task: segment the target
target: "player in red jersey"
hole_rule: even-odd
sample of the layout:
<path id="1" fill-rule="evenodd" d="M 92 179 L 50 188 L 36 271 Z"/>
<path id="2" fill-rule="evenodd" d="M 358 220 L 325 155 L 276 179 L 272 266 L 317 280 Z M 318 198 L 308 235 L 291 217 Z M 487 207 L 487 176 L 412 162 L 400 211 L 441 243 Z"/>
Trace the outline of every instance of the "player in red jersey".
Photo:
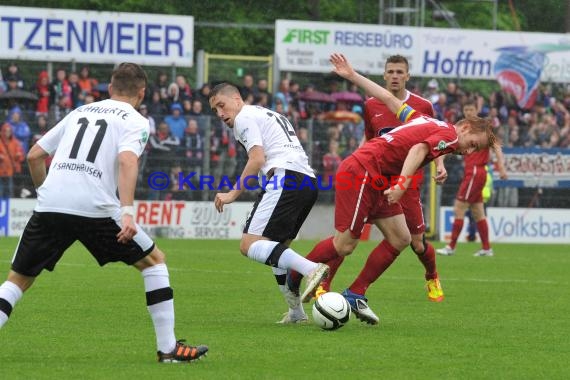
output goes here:
<path id="1" fill-rule="evenodd" d="M 487 169 L 486 167 L 490 160 L 490 149 L 484 149 L 470 154 L 464 157 L 464 169 L 465 175 L 458 190 L 454 206 L 454 222 L 452 228 L 451 242 L 447 246 L 437 250 L 437 254 L 449 256 L 454 254 L 458 238 L 463 228 L 466 210 L 470 209 L 476 224 L 481 240 L 482 248 L 473 255 L 478 256 L 493 256 L 494 253 L 490 245 L 488 234 L 488 225 L 485 214 L 483 198 L 483 189 L 485 185 L 487 177 Z M 506 179 L 507 175 L 504 165 L 504 159 L 500 145 L 495 145 L 493 150 L 497 158 L 497 167 L 499 171 L 499 175 L 501 179 Z M 465 117 L 477 116 L 477 108 L 475 102 L 469 101 L 463 105 L 463 113 Z"/>
<path id="2" fill-rule="evenodd" d="M 438 157 L 450 153 L 467 154 L 494 144 L 495 139 L 488 121 L 478 118 L 459 121 L 456 126 L 422 115 L 379 85 L 357 73 L 342 54 L 332 54 L 330 60 L 334 67 L 334 72 L 361 87 L 369 94 L 381 100 L 404 124 L 378 138 L 370 140 L 343 161 L 338 168 L 335 204 L 335 236 L 319 242 L 312 252 L 316 261 L 327 263 L 352 253 L 357 245 L 364 225 L 369 220 L 384 231 L 385 238 L 370 254 L 364 267 L 350 287 L 343 292 L 357 318 L 371 324 L 377 324 L 380 318 L 368 307 L 365 291 L 382 273 L 387 266 L 383 261 L 393 262 L 402 250 L 410 243 L 411 239 L 399 201 L 408 187 L 418 185 L 412 183 L 416 170 Z M 295 292 L 297 285 L 289 275 L 288 286 Z M 390 187 L 389 178 L 398 178 L 398 184 Z M 402 236 L 396 240 L 392 236 Z M 348 182 L 353 186 L 344 186 Z"/>
<path id="3" fill-rule="evenodd" d="M 420 188 L 423 181 L 424 170 L 421 168 L 414 174 L 418 176 L 418 185 L 408 189 L 399 201 L 405 216 L 406 223 L 412 239 L 411 247 L 426 270 L 425 275 L 428 299 L 435 302 L 443 301 L 444 296 L 437 272 L 434 246 L 425 241 L 425 224 L 420 196 Z M 410 78 L 408 60 L 402 55 L 393 55 L 386 59 L 384 77 L 386 87 L 395 97 L 403 101 L 417 111 L 427 116 L 434 117 L 434 110 L 431 102 L 406 90 L 406 84 Z M 366 99 L 364 112 L 365 130 L 364 142 L 384 134 L 403 124 L 385 103 L 375 98 Z M 316 297 L 330 290 L 331 283 L 338 268 L 344 260 L 344 256 L 340 256 L 337 260 L 329 263 L 330 269 L 328 277 L 321 284 L 315 293 Z M 437 167 L 436 183 L 442 183 L 446 179 L 447 173 L 443 164 L 443 157 L 439 157 L 435 159 Z M 398 244 L 390 239 L 405 239 L 406 235 L 394 230 L 394 234 L 388 234 L 388 240 L 393 246 Z M 393 262 L 389 260 L 383 260 L 384 265 L 388 266 Z M 393 215 L 385 214 L 386 218 L 380 219 L 380 223 Z M 384 228 L 381 224 L 380 229 L 384 232 Z M 310 252 L 307 258 L 312 257 Z"/>

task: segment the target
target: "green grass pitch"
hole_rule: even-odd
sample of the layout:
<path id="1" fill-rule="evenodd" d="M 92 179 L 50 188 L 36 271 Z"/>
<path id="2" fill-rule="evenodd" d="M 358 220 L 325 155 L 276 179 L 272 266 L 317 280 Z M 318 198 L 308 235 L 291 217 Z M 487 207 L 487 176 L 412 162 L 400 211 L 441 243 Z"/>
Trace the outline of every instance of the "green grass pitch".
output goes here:
<path id="1" fill-rule="evenodd" d="M 80 245 L 73 245 L 52 273 L 44 272 L 15 308 L 9 321 L 0 332 L 0 379 L 364 379 L 563 379 L 569 376 L 570 342 L 570 249 L 563 245 L 494 244 L 495 257 L 472 257 L 479 244 L 459 244 L 455 257 L 437 257 L 438 268 L 446 298 L 439 304 L 428 302 L 425 292 L 422 267 L 409 248 L 368 291 L 369 304 L 381 317 L 380 326 L 368 326 L 353 318 L 345 327 L 333 332 L 322 331 L 313 325 L 276 325 L 286 307 L 269 268 L 240 256 L 237 241 L 157 240 L 158 245 L 166 252 L 175 298 L 177 337 L 209 345 L 211 351 L 205 359 L 190 365 L 163 365 L 156 363 L 154 333 L 146 308 L 142 279 L 137 271 L 122 264 L 111 264 L 101 269 Z M 340 291 L 350 284 L 360 269 L 374 244 L 364 241 L 341 268 L 333 284 L 334 290 Z M 17 239 L 3 237 L 0 241 L 0 282 L 5 278 Z M 303 254 L 308 253 L 316 241 L 298 241 L 292 246 Z"/>

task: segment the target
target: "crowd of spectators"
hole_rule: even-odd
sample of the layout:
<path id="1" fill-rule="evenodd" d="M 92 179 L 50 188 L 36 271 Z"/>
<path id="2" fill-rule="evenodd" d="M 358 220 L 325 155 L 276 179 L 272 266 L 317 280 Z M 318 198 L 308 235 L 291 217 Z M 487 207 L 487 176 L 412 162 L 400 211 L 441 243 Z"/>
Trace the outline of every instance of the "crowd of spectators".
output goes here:
<path id="1" fill-rule="evenodd" d="M 151 136 L 142 161 L 140 197 L 144 199 L 209 199 L 214 192 L 190 191 L 178 188 L 178 171 L 185 174 L 196 173 L 192 178 L 193 184 L 198 188 L 200 174 L 211 174 L 215 180 L 212 186 L 216 188 L 223 176 L 232 182 L 241 171 L 246 161 L 246 152 L 236 146 L 232 131 L 212 115 L 207 99 L 212 84 L 205 84 L 200 88 L 193 89 L 184 75 L 177 75 L 172 79 L 164 72 L 159 72 L 149 83 L 145 100 L 140 109 L 141 114 L 150 120 Z M 59 68 L 55 70 L 54 78 L 49 78 L 48 71 L 40 71 L 34 84 L 25 83 L 16 63 L 11 63 L 0 73 L 0 92 L 6 95 L 12 91 L 20 90 L 36 97 L 16 96 L 4 96 L 0 102 L 0 124 L 1 128 L 0 151 L 0 197 L 20 197 L 33 192 L 23 162 L 28 149 L 43 134 L 73 109 L 108 96 L 105 83 L 91 76 L 88 65 L 81 68 L 78 73 Z M 364 125 L 361 117 L 364 97 L 352 86 L 345 87 L 345 83 L 332 80 L 327 88 L 317 88 L 310 84 L 302 85 L 286 77 L 280 80 L 276 93 L 272 94 L 267 79 L 245 74 L 239 84 L 245 103 L 267 107 L 288 117 L 297 131 L 297 135 L 308 153 L 313 167 L 326 178 L 333 173 L 341 160 L 353 152 L 361 142 L 364 131 Z M 409 90 L 429 99 L 433 104 L 437 118 L 453 123 L 462 118 L 461 111 L 463 103 L 468 99 L 476 100 L 480 116 L 492 119 L 495 131 L 506 147 L 570 148 L 570 91 L 554 96 L 551 84 L 541 85 L 534 107 L 530 109 L 519 109 L 513 96 L 502 91 L 496 91 L 485 96 L 463 90 L 456 82 L 431 79 L 423 88 L 418 84 Z M 171 176 L 171 188 L 162 192 L 150 191 L 144 184 L 149 173 L 159 170 Z M 342 90 L 355 96 L 336 99 L 330 94 Z M 460 167 L 451 165 L 450 176 L 461 177 Z"/>

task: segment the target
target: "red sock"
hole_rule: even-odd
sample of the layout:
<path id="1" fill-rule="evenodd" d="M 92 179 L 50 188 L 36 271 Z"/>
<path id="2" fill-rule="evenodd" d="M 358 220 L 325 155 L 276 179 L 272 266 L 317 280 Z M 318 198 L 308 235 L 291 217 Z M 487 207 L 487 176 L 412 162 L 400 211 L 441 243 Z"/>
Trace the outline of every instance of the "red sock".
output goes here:
<path id="1" fill-rule="evenodd" d="M 333 243 L 333 237 L 330 237 L 318 243 L 313 249 L 306 257 L 309 260 L 318 263 L 325 263 L 329 266 L 329 262 L 339 257 Z M 302 277 L 300 273 L 294 271 L 290 271 L 290 276 L 294 283 L 300 283 Z"/>
<path id="2" fill-rule="evenodd" d="M 456 218 L 453 223 L 452 230 L 451 241 L 449 245 L 454 250 L 457 243 L 458 238 L 463 228 L 464 223 L 464 219 L 458 219 Z"/>
<path id="3" fill-rule="evenodd" d="M 426 271 L 425 276 L 426 280 L 434 279 L 438 277 L 436 269 L 436 265 L 435 252 L 433 245 L 425 241 L 425 250 L 423 254 L 417 254 L 418 258 L 423 265 Z"/>
<path id="4" fill-rule="evenodd" d="M 338 269 L 343 262 L 345 257 L 343 256 L 336 256 L 338 257 L 334 259 L 327 262 L 327 265 L 329 265 L 329 273 L 327 277 L 321 282 L 321 286 L 327 291 L 330 291 L 332 281 Z"/>
<path id="5" fill-rule="evenodd" d="M 486 250 L 490 249 L 489 235 L 488 230 L 488 224 L 486 218 L 483 219 L 477 222 L 477 227 L 482 243 L 482 248 Z"/>
<path id="6" fill-rule="evenodd" d="M 349 288 L 352 292 L 362 295 L 364 295 L 368 287 L 392 264 L 399 254 L 400 252 L 393 247 L 391 245 L 387 240 L 383 240 L 370 254 L 366 262 L 364 267 L 354 282 Z"/>

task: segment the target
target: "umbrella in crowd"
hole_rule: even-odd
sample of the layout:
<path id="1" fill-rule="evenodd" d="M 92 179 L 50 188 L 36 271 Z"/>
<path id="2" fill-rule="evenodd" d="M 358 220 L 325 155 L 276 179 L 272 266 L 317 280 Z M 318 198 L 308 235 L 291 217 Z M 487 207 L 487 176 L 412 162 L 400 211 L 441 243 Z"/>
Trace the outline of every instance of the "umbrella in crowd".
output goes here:
<path id="1" fill-rule="evenodd" d="M 362 119 L 358 113 L 344 110 L 338 110 L 334 111 L 329 111 L 325 113 L 323 119 L 328 121 L 345 122 L 359 123 Z"/>
<path id="2" fill-rule="evenodd" d="M 305 91 L 307 92 L 302 92 L 300 93 L 298 99 L 307 102 L 335 103 L 335 99 L 330 95 L 326 93 L 318 91 Z"/>
<path id="3" fill-rule="evenodd" d="M 363 102 L 361 95 L 355 92 L 347 91 L 343 91 L 339 92 L 335 92 L 331 94 L 331 97 L 336 101 L 340 101 L 350 103 L 358 103 Z"/>
<path id="4" fill-rule="evenodd" d="M 37 101 L 39 97 L 35 94 L 31 92 L 18 89 L 14 89 L 14 90 L 7 91 L 0 94 L 0 100 L 24 100 Z"/>

